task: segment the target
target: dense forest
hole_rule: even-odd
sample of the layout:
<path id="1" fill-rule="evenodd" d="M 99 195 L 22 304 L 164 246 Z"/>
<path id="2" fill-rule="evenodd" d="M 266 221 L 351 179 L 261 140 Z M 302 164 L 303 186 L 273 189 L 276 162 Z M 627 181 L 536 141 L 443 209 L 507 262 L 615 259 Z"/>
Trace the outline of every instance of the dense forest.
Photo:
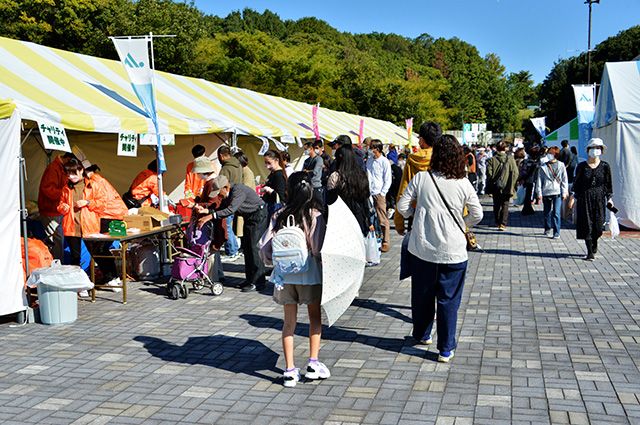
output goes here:
<path id="1" fill-rule="evenodd" d="M 431 118 L 449 129 L 460 129 L 464 122 L 487 122 L 488 129 L 498 132 L 520 131 L 526 123 L 519 112 L 528 105 L 538 103 L 538 92 L 528 71 L 508 73 L 494 53 L 482 57 L 473 45 L 459 39 L 434 38 L 426 33 L 414 39 L 384 33 L 354 34 L 339 31 L 321 20 L 311 17 L 285 21 L 268 10 L 262 13 L 249 9 L 234 12 L 225 17 L 205 15 L 191 3 L 162 0 L 6 0 L 0 4 L 0 36 L 31 41 L 53 47 L 116 60 L 117 54 L 108 36 L 153 34 L 174 34 L 176 38 L 159 38 L 154 43 L 157 69 L 297 100 L 330 108 L 390 121 L 403 126 L 406 118 L 413 117 L 416 123 Z M 541 87 L 540 96 L 543 112 L 562 125 L 565 113 L 575 115 L 575 105 L 571 113 L 566 95 L 571 83 L 582 83 L 580 63 L 584 58 L 576 57 L 557 63 Z M 608 40 L 598 45 L 592 59 L 592 76 L 599 79 L 604 61 L 629 56 L 637 44 L 639 27 L 629 29 L 629 46 L 623 48 Z M 601 50 L 607 50 L 607 54 L 598 55 Z"/>

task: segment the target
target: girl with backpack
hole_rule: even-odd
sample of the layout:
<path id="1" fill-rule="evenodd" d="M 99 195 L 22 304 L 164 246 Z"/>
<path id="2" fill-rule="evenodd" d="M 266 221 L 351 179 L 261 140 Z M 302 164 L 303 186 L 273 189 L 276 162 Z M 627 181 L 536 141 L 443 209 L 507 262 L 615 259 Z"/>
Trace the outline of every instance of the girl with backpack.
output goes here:
<path id="1" fill-rule="evenodd" d="M 329 369 L 318 361 L 322 325 L 320 305 L 322 290 L 322 275 L 320 259 L 320 252 L 324 239 L 326 224 L 321 212 L 322 206 L 314 195 L 311 180 L 306 172 L 294 172 L 287 181 L 286 199 L 284 207 L 275 212 L 270 221 L 269 227 L 259 242 L 260 256 L 266 265 L 273 265 L 272 278 L 275 282 L 274 301 L 284 307 L 284 321 L 282 333 L 283 348 L 286 364 L 284 376 L 284 387 L 294 387 L 300 379 L 300 370 L 295 368 L 293 352 L 294 348 L 293 335 L 296 328 L 298 305 L 307 304 L 310 324 L 309 329 L 310 358 L 305 373 L 306 379 L 325 379 L 330 377 Z M 284 263 L 283 246 L 289 246 L 288 258 L 305 258 L 304 264 L 298 264 L 294 267 L 289 267 L 295 260 Z M 290 227 L 295 226 L 303 231 L 304 241 L 296 243 L 296 230 Z M 280 243 L 285 233 L 292 238 L 285 243 Z M 303 245 L 297 250 L 308 251 L 295 253 L 295 246 Z"/>

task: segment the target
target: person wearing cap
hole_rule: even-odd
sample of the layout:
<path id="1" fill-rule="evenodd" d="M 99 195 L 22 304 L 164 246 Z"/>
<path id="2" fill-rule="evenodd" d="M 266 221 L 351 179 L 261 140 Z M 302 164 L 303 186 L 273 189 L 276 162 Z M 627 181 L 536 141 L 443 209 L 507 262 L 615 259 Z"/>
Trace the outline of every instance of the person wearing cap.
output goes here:
<path id="1" fill-rule="evenodd" d="M 366 171 L 365 167 L 362 152 L 361 150 L 354 147 L 350 138 L 348 135 L 339 135 L 332 141 L 327 144 L 332 148 L 332 152 L 334 159 L 332 163 L 329 171 L 329 175 L 336 171 L 335 166 L 335 158 L 337 150 L 343 145 L 347 145 L 351 147 L 356 155 L 357 161 L 360 166 Z"/>
<path id="2" fill-rule="evenodd" d="M 197 205 L 207 209 L 212 209 L 219 206 L 223 199 L 219 194 L 219 190 L 214 189 L 214 181 L 216 177 L 216 169 L 208 158 L 203 156 L 195 158 L 193 167 L 191 171 L 197 175 L 199 179 L 204 182 L 200 195 L 195 198 L 195 204 L 190 206 L 195 210 L 194 219 L 198 229 L 205 229 L 200 234 L 202 239 L 197 242 L 203 244 L 210 239 L 211 243 L 210 246 L 209 265 L 209 277 L 214 281 L 224 281 L 225 278 L 219 251 L 227 239 L 227 225 L 225 219 L 213 219 L 213 215 L 199 213 L 195 207 Z"/>
<path id="3" fill-rule="evenodd" d="M 611 169 L 608 163 L 601 160 L 600 156 L 606 152 L 607 148 L 600 138 L 592 138 L 586 148 L 586 152 L 589 156 L 588 160 L 577 165 L 573 186 L 577 208 L 576 231 L 577 239 L 584 239 L 587 250 L 586 261 L 593 261 L 598 250 L 598 240 L 602 234 L 606 216 L 605 208 L 614 209 L 612 198 L 613 193 Z"/>
<path id="4" fill-rule="evenodd" d="M 186 171 L 184 194 L 185 199 L 193 199 L 200 194 L 204 185 L 205 181 L 199 178 L 192 170 L 194 166 L 194 162 L 190 162 L 187 166 Z M 192 154 L 194 159 L 205 156 L 206 150 L 204 146 L 197 144 L 192 149 Z M 214 170 L 214 178 L 217 174 L 217 168 L 212 163 Z"/>
<path id="5" fill-rule="evenodd" d="M 419 142 L 420 150 L 414 153 L 409 154 L 400 183 L 396 200 L 396 205 L 402 196 L 409 183 L 416 174 L 421 171 L 426 171 L 430 169 L 430 161 L 434 142 L 442 133 L 442 129 L 440 125 L 432 121 L 426 121 L 421 126 L 419 132 Z M 405 219 L 396 209 L 394 216 L 394 222 L 396 230 L 400 235 L 406 234 Z"/>
<path id="6" fill-rule="evenodd" d="M 244 253 L 246 282 L 241 287 L 243 292 L 260 291 L 265 288 L 265 266 L 259 255 L 258 242 L 268 227 L 266 205 L 260 196 L 252 189 L 241 183 L 230 183 L 226 176 L 220 175 L 212 181 L 212 191 L 209 197 L 220 195 L 223 199 L 218 207 L 207 207 L 198 204 L 193 208 L 197 213 L 207 215 L 211 214 L 214 219 L 227 218 L 235 214 L 244 217 L 243 235 L 241 242 Z"/>

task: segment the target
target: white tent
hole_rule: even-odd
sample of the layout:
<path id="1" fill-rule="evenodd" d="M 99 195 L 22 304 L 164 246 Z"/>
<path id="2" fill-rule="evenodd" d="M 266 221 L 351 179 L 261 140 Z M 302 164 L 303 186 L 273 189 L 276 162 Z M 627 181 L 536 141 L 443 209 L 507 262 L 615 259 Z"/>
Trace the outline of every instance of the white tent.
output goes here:
<path id="1" fill-rule="evenodd" d="M 638 160 L 640 156 L 640 61 L 622 62 L 606 63 L 597 100 L 592 137 L 600 137 L 609 148 L 602 159 L 611 164 L 614 195 L 613 200 L 619 211 L 617 216 L 621 225 L 635 229 L 640 229 L 640 166 Z"/>
<path id="2" fill-rule="evenodd" d="M 568 140 L 570 146 L 578 147 L 579 132 L 578 125 L 578 121 L 576 117 L 548 135 L 547 135 L 546 139 L 547 141 L 546 146 L 554 146 L 561 147 L 561 142 L 564 140 Z"/>

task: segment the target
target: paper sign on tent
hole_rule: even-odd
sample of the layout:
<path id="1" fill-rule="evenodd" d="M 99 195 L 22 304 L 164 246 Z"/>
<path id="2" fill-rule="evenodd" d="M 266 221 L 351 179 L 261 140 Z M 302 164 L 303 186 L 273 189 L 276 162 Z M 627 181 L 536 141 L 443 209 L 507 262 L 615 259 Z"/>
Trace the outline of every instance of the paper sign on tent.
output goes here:
<path id="1" fill-rule="evenodd" d="M 134 132 L 123 132 L 118 134 L 118 156 L 137 157 L 138 135 Z"/>
<path id="2" fill-rule="evenodd" d="M 38 124 L 43 144 L 45 149 L 62 151 L 71 153 L 72 152 L 64 127 L 60 124 L 39 121 Z"/>

